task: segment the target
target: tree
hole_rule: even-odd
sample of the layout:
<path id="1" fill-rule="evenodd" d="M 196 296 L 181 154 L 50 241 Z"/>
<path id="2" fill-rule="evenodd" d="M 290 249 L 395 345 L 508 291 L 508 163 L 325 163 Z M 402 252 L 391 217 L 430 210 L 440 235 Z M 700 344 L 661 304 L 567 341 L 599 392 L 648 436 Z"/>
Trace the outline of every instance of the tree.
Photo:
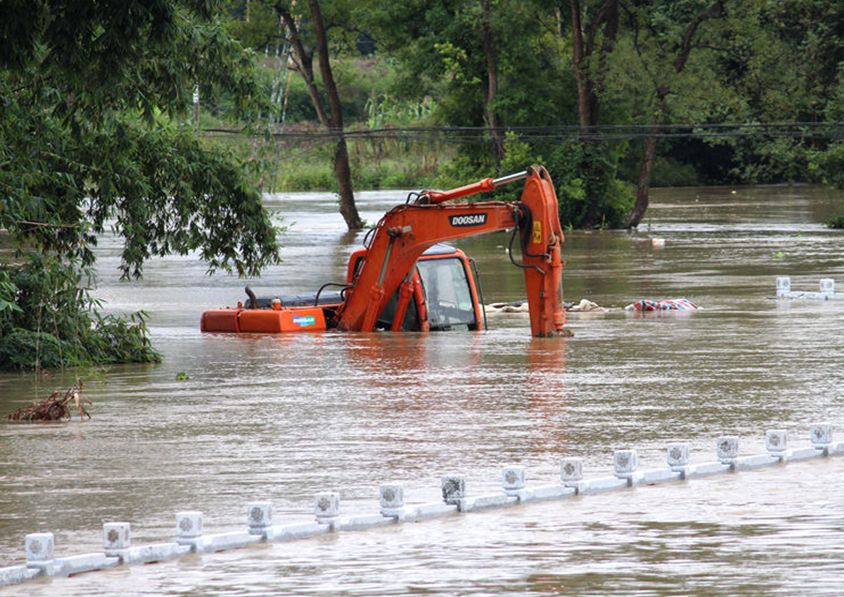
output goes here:
<path id="1" fill-rule="evenodd" d="M 305 81 L 320 123 L 327 129 L 338 137 L 334 154 L 334 169 L 339 189 L 340 211 L 350 231 L 363 228 L 363 222 L 359 215 L 355 204 L 348 150 L 345 137 L 341 102 L 331 66 L 327 29 L 318 0 L 308 0 L 308 14 L 313 31 L 315 48 L 307 47 L 304 37 L 304 33 L 299 27 L 291 11 L 291 6 L 284 2 L 276 3 L 276 9 L 286 27 L 296 58 L 296 69 Z M 318 89 L 313 67 L 314 52 L 317 56 L 321 78 L 327 99 L 327 106 Z"/>
<path id="2" fill-rule="evenodd" d="M 484 118 L 486 125 L 490 130 L 493 158 L 495 162 L 496 168 L 500 169 L 500 165 L 505 153 L 504 136 L 500 128 L 501 124 L 496 105 L 498 90 L 498 53 L 496 43 L 496 38 L 493 27 L 493 10 L 491 0 L 480 0 L 481 10 L 481 36 L 483 49 L 486 61 L 486 93 L 484 101 Z"/>
<path id="3" fill-rule="evenodd" d="M 615 48 L 619 26 L 619 0 L 604 0 L 593 10 L 591 18 L 584 24 L 582 15 L 584 11 L 580 0 L 570 0 L 572 60 L 577 83 L 579 123 L 584 134 L 599 123 L 600 100 L 605 90 L 609 58 Z"/>
<path id="4" fill-rule="evenodd" d="M 670 113 L 669 95 L 676 92 L 675 88 L 678 77 L 684 73 L 693 48 L 698 44 L 702 26 L 708 21 L 725 16 L 725 0 L 706 1 L 694 0 L 665 2 L 657 2 L 653 5 L 642 7 L 629 13 L 634 46 L 652 88 L 651 121 L 648 134 L 644 142 L 644 152 L 640 167 L 636 195 L 636 201 L 628 219 L 628 230 L 637 227 L 643 218 L 649 203 L 649 193 L 656 153 L 657 141 L 661 126 L 665 124 Z"/>
<path id="5" fill-rule="evenodd" d="M 841 143 L 824 135 L 813 134 L 812 125 L 825 122 L 840 122 L 844 116 L 844 69 L 844 4 L 817 0 L 788 0 L 781 2 L 749 3 L 731 2 L 727 18 L 721 27 L 717 78 L 728 83 L 742 102 L 733 117 L 749 123 L 782 122 L 805 123 L 807 135 L 794 138 L 759 135 L 719 140 L 711 143 L 730 158 L 727 170 L 732 179 L 748 182 L 821 181 L 831 183 L 841 179 L 840 168 Z"/>
<path id="6" fill-rule="evenodd" d="M 124 238 L 121 267 L 124 277 L 141 276 L 144 261 L 151 256 L 198 251 L 210 268 L 252 275 L 278 258 L 277 232 L 245 170 L 226 152 L 199 140 L 187 122 L 193 87 L 199 82 L 204 95 L 232 94 L 238 115 L 248 120 L 256 88 L 250 56 L 223 33 L 216 19 L 217 2 L 186 0 L 12 0 L 0 4 L 0 167 L 0 229 L 5 229 L 18 249 L 18 260 L 0 267 L 0 367 L 10 364 L 3 357 L 25 353 L 28 346 L 56 345 L 54 365 L 155 359 L 154 351 L 122 352 L 108 349 L 131 334 L 144 345 L 145 328 L 100 316 L 85 291 L 98 234 L 110 228 Z M 51 314 L 49 326 L 42 317 L 34 314 Z M 17 366 L 35 365 L 19 358 Z"/>
<path id="7" fill-rule="evenodd" d="M 562 56 L 564 41 L 547 25 L 555 18 L 555 11 L 545 3 L 536 1 L 496 0 L 436 0 L 425 2 L 384 2 L 369 0 L 359 3 L 359 21 L 377 42 L 378 52 L 394 61 L 399 74 L 393 94 L 402 98 L 432 97 L 436 103 L 435 118 L 438 124 L 456 127 L 488 127 L 490 131 L 484 144 L 460 145 L 458 158 L 447 167 L 448 173 L 461 180 L 474 176 L 488 176 L 491 170 L 499 169 L 506 152 L 504 129 L 511 126 L 540 126 L 560 123 L 574 106 L 570 77 Z"/>
<path id="8" fill-rule="evenodd" d="M 577 171 L 577 192 L 563 192 L 563 219 L 569 224 L 585 228 L 618 226 L 629 199 L 627 191 L 617 178 L 617 157 L 602 138 L 600 131 L 602 103 L 606 101 L 609 64 L 615 52 L 619 33 L 619 0 L 601 0 L 596 2 L 569 0 L 567 12 L 564 3 L 560 4 L 561 25 L 560 35 L 571 43 L 571 61 L 577 87 L 577 112 L 581 138 L 577 146 L 570 147 L 569 152 L 578 159 L 568 159 L 568 167 Z M 566 12 L 571 24 L 568 29 L 564 26 Z"/>

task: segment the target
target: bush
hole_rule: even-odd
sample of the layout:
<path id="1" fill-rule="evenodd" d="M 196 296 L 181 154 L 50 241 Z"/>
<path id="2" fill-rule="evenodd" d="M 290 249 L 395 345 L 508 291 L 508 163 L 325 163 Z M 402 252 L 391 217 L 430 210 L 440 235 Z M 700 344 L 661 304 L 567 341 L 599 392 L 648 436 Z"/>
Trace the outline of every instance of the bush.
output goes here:
<path id="1" fill-rule="evenodd" d="M 840 215 L 830 220 L 827 224 L 829 228 L 834 229 L 844 229 L 844 215 Z"/>
<path id="2" fill-rule="evenodd" d="M 844 189 L 844 142 L 838 142 L 830 145 L 823 151 L 813 152 L 810 160 L 809 169 L 817 180 L 835 188 Z"/>
<path id="3" fill-rule="evenodd" d="M 560 206 L 560 219 L 563 226 L 577 228 L 620 228 L 625 225 L 627 215 L 633 206 L 634 198 L 632 186 L 616 178 L 617 161 L 611 150 L 605 144 L 589 142 L 560 143 L 552 149 L 546 165 L 557 187 L 557 193 Z"/>
<path id="4" fill-rule="evenodd" d="M 697 172 L 694 166 L 690 164 L 680 162 L 674 159 L 667 157 L 658 156 L 655 161 L 653 171 L 651 186 L 658 187 L 694 186 L 700 184 Z"/>
<path id="5" fill-rule="evenodd" d="M 81 284 L 83 274 L 77 266 L 52 257 L 29 252 L 21 265 L 0 265 L 0 369 L 20 369 L 70 367 L 119 363 L 159 362 L 161 356 L 151 347 L 146 326 L 146 316 L 143 312 L 124 317 L 112 315 L 102 316 L 94 311 L 98 304 Z"/>

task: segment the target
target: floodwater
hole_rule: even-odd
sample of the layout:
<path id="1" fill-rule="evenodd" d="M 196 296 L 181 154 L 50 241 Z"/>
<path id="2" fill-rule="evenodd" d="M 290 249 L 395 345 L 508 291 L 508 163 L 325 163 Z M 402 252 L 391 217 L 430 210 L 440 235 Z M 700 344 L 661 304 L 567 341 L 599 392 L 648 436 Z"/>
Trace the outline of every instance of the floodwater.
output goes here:
<path id="1" fill-rule="evenodd" d="M 492 316 L 485 333 L 292 335 L 283 337 L 204 335 L 197 330 L 201 311 L 242 300 L 244 281 L 221 275 L 210 277 L 194 257 L 173 257 L 149 263 L 142 282 L 117 281 L 118 244 L 105 238 L 99 250 L 99 296 L 115 311 L 148 310 L 154 343 L 164 354 L 163 364 L 84 371 L 93 420 L 56 425 L 0 425 L 0 566 L 23 562 L 23 534 L 53 530 L 59 556 L 98 550 L 104 521 L 131 521 L 135 544 L 173 538 L 175 511 L 203 510 L 207 533 L 243 528 L 247 500 L 272 500 L 277 524 L 311 519 L 312 495 L 331 488 L 340 491 L 343 513 L 375 513 L 379 482 L 401 481 L 410 504 L 438 500 L 440 474 L 462 471 L 470 494 L 496 492 L 501 464 L 524 464 L 529 483 L 554 483 L 561 455 L 583 456 L 587 477 L 608 475 L 613 448 L 636 447 L 643 467 L 662 465 L 664 444 L 675 439 L 692 443 L 694 461 L 713 460 L 716 435 L 739 434 L 743 453 L 763 452 L 765 429 L 786 428 L 795 444 L 807 445 L 808 424 L 825 418 L 844 431 L 844 302 L 772 301 L 776 275 L 792 275 L 792 289 L 817 290 L 819 278 L 832 276 L 844 292 L 844 234 L 822 226 L 841 207 L 843 196 L 812 187 L 658 189 L 643 229 L 633 237 L 623 232 L 569 233 L 566 244 L 565 297 L 618 308 L 639 298 L 688 298 L 704 308 L 688 315 L 635 318 L 620 311 L 569 316 L 573 339 L 531 339 L 525 315 Z M 755 595 L 834 594 L 844 593 L 844 459 L 829 459 L 705 479 L 234 551 L 36 582 L 4 590 L 19 595 L 162 594 L 735 594 Z M 268 206 L 286 219 L 284 262 L 250 284 L 258 291 L 304 292 L 343 278 L 345 260 L 361 239 L 347 237 L 330 195 L 299 194 L 267 197 Z M 459 243 L 479 261 L 487 302 L 522 298 L 521 275 L 505 258 L 506 234 L 496 234 Z M 0 375 L 0 410 L 4 413 L 69 382 L 78 372 L 38 379 L 31 375 Z M 362 215 L 372 223 L 404 193 L 361 193 Z"/>

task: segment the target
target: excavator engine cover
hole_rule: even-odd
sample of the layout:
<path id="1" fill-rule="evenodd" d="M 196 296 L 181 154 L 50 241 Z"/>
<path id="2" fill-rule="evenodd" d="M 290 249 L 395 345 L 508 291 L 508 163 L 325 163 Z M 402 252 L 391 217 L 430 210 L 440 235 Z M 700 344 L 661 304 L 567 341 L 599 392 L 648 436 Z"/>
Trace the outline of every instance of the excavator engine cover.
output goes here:
<path id="1" fill-rule="evenodd" d="M 207 310 L 203 313 L 201 321 L 201 331 L 206 332 L 221 332 L 236 333 L 241 331 L 238 324 L 238 317 L 243 309 L 234 309 L 229 308 L 225 309 L 217 309 Z"/>
<path id="2" fill-rule="evenodd" d="M 243 333 L 274 333 L 289 332 L 322 331 L 326 330 L 326 321 L 321 307 L 308 308 L 284 309 L 277 310 L 271 309 L 251 309 L 243 310 L 239 316 L 239 331 Z"/>

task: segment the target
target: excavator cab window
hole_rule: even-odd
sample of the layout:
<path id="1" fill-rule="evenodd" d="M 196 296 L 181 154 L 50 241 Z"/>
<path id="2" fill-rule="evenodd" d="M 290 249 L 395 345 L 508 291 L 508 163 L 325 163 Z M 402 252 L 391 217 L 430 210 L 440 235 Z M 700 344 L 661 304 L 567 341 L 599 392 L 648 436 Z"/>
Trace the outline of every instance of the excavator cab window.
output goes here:
<path id="1" fill-rule="evenodd" d="M 396 311 L 398 305 L 400 288 L 393 295 L 381 313 L 377 321 L 376 329 L 390 330 Z M 420 331 L 419 319 L 415 301 L 411 300 L 408 305 L 407 311 L 402 324 L 402 331 Z"/>
<path id="2" fill-rule="evenodd" d="M 448 330 L 463 327 L 472 330 L 477 329 L 477 323 L 473 301 L 466 270 L 463 261 L 456 257 L 422 260 L 416 262 L 425 291 L 430 330 Z"/>

